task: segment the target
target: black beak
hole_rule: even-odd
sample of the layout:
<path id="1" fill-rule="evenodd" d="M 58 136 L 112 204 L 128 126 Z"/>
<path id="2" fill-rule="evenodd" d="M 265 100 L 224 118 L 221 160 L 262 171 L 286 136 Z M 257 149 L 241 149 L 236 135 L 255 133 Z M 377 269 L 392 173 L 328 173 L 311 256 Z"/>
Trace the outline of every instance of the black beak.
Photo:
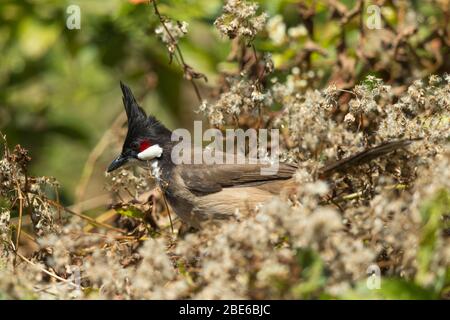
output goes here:
<path id="1" fill-rule="evenodd" d="M 113 171 L 124 165 L 128 161 L 128 157 L 120 155 L 108 166 L 107 171 L 108 173 Z"/>

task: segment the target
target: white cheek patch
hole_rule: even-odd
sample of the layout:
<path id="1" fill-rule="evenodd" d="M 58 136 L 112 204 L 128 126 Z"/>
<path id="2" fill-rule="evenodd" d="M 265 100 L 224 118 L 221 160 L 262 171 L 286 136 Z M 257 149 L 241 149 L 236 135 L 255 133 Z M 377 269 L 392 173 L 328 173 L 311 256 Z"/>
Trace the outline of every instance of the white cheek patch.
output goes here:
<path id="1" fill-rule="evenodd" d="M 146 161 L 147 160 L 151 160 L 155 158 L 159 157 L 162 155 L 163 149 L 157 144 L 151 146 L 138 154 L 137 157 L 138 159 Z"/>

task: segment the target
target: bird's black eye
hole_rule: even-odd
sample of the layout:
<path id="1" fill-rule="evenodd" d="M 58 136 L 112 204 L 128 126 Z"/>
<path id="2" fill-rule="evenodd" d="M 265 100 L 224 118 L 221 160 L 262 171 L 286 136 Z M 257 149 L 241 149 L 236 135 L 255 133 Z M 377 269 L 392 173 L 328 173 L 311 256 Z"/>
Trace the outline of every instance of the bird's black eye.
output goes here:
<path id="1" fill-rule="evenodd" d="M 139 151 L 140 144 L 138 142 L 134 142 L 131 144 L 131 148 L 136 151 Z"/>

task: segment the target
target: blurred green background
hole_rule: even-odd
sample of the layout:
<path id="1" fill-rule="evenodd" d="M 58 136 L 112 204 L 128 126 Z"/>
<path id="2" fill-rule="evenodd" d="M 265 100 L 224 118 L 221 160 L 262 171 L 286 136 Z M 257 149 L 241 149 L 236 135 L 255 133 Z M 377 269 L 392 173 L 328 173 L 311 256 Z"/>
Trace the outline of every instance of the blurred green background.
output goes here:
<path id="1" fill-rule="evenodd" d="M 193 118 L 201 117 L 194 112 L 199 104 L 190 84 L 183 78 L 180 68 L 175 62 L 170 65 L 166 47 L 153 33 L 159 22 L 148 2 L 136 0 L 110 0 L 106 1 L 80 0 L 75 1 L 49 0 L 1 0 L 0 8 L 0 131 L 7 135 L 10 146 L 20 144 L 30 150 L 32 158 L 31 174 L 53 176 L 62 184 L 62 199 L 66 204 L 75 201 L 74 193 L 89 154 L 122 110 L 119 79 L 131 86 L 146 110 L 156 115 L 170 128 L 181 126 L 191 128 Z M 203 92 L 217 83 L 221 69 L 230 67 L 224 63 L 230 51 L 230 41 L 221 37 L 213 25 L 215 18 L 221 14 L 222 0 L 181 0 L 177 1 L 158 1 L 161 13 L 175 20 L 189 22 L 188 35 L 179 42 L 186 60 L 194 69 L 206 74 L 209 80 L 207 84 L 198 82 Z M 328 56 L 314 55 L 313 62 L 323 68 L 323 80 L 328 78 L 336 61 L 336 48 L 339 41 L 340 25 L 330 18 L 330 10 L 325 1 L 318 1 L 316 6 L 317 42 L 327 50 Z M 111 142 L 96 166 L 87 193 L 101 193 L 104 185 L 104 169 L 121 147 L 117 137 L 110 137 Z M 293 7 L 299 1 L 279 0 L 259 1 L 270 17 L 282 12 L 287 27 L 300 24 L 298 12 Z M 257 48 L 273 52 L 276 67 L 293 58 L 306 39 L 299 39 L 297 46 L 285 44 L 277 46 L 263 38 L 256 42 Z M 67 8 L 74 4 L 81 8 L 81 29 L 69 30 L 66 26 Z M 441 21 L 441 12 L 432 2 L 412 1 L 411 3 L 436 21 Z M 347 24 L 349 54 L 355 57 L 358 21 Z M 425 22 L 418 32 L 425 37 L 429 31 Z M 356 4 L 354 0 L 340 1 L 349 8 Z M 395 20 L 398 16 L 389 13 L 387 4 L 386 18 Z M 368 73 L 361 67 L 359 79 Z M 302 1 L 309 4 L 313 1 Z"/>

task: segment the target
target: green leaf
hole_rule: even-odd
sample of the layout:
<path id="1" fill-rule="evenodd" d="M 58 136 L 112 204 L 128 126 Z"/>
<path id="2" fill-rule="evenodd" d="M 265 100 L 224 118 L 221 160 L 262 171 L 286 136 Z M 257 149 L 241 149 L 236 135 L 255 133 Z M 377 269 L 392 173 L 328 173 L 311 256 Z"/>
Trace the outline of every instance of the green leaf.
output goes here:
<path id="1" fill-rule="evenodd" d="M 324 275 L 324 266 L 323 262 L 318 254 L 311 249 L 307 248 L 308 249 L 301 249 L 297 251 L 297 256 L 296 256 L 298 265 L 302 269 L 301 274 L 301 278 L 300 282 L 291 289 L 293 296 L 297 298 L 303 298 L 308 297 L 312 294 L 319 289 L 324 286 L 326 279 Z"/>
<path id="2" fill-rule="evenodd" d="M 422 287 L 418 285 L 411 281 L 407 281 L 400 279 L 385 279 L 382 283 L 380 291 L 381 296 L 385 299 L 415 300 L 423 300 L 436 299 L 437 297 L 435 293 L 431 290 Z"/>
<path id="3" fill-rule="evenodd" d="M 11 201 L 8 199 L 4 197 L 1 197 L 0 195 L 0 211 L 3 210 L 10 209 L 11 207 Z"/>
<path id="4" fill-rule="evenodd" d="M 116 212 L 121 215 L 138 219 L 143 219 L 145 215 L 143 212 L 135 207 L 129 206 L 131 207 L 125 208 L 127 209 L 123 208 L 116 209 Z"/>
<path id="5" fill-rule="evenodd" d="M 36 59 L 42 56 L 54 45 L 57 40 L 60 33 L 61 27 L 54 25 L 46 25 L 40 22 L 33 18 L 26 18 L 21 24 L 19 34 L 19 44 L 23 54 L 33 59 Z"/>
<path id="6" fill-rule="evenodd" d="M 450 207 L 450 192 L 445 189 L 440 189 L 434 197 L 423 205 L 420 212 L 421 214 L 423 225 L 417 258 L 418 262 L 418 271 L 416 277 L 416 281 L 423 284 L 427 282 L 430 264 L 434 255 L 437 237 L 441 231 L 445 226 L 442 218 L 445 213 L 447 213 Z"/>
<path id="7" fill-rule="evenodd" d="M 360 300 L 385 299 L 408 300 L 424 300 L 437 299 L 438 295 L 433 290 L 425 288 L 411 281 L 395 278 L 382 278 L 380 289 L 374 289 L 372 290 L 368 288 L 365 280 L 359 282 L 355 288 L 349 290 L 338 298 L 345 299 Z"/>

